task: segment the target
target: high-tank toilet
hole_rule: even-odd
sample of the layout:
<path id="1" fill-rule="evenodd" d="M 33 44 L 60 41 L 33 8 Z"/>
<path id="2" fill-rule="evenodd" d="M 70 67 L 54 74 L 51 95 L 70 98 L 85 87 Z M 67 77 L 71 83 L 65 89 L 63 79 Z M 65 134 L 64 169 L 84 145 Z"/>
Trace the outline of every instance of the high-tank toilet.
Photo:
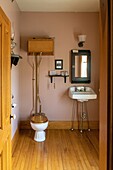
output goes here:
<path id="1" fill-rule="evenodd" d="M 35 131 L 34 140 L 38 142 L 42 142 L 45 141 L 46 137 L 46 134 L 44 130 L 48 127 L 48 120 L 46 116 L 44 115 L 46 114 L 40 113 L 36 114 L 35 114 L 31 116 L 30 122 L 31 126 Z"/>

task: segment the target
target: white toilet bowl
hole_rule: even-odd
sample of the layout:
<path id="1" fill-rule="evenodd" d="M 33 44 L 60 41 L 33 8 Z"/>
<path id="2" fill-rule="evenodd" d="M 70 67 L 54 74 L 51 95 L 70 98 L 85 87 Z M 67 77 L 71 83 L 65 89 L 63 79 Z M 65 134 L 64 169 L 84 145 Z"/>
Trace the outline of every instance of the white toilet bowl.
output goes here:
<path id="1" fill-rule="evenodd" d="M 34 140 L 38 142 L 42 142 L 45 141 L 46 137 L 46 134 L 44 130 L 48 127 L 48 121 L 47 117 L 41 114 L 39 114 L 31 116 L 31 121 L 30 122 L 31 126 L 35 131 Z"/>

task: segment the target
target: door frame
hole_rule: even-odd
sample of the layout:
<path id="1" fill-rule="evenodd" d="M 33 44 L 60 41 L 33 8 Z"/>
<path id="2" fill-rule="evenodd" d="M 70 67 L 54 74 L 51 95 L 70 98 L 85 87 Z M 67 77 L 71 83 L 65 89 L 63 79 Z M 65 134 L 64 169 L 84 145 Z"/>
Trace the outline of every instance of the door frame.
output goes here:
<path id="1" fill-rule="evenodd" d="M 113 4 L 112 0 L 100 0 L 100 52 L 101 50 L 100 55 L 100 124 L 99 143 L 99 170 L 112 170 L 113 168 L 113 149 L 112 145 L 113 141 L 113 129 L 112 131 L 113 123 Z"/>
<path id="2" fill-rule="evenodd" d="M 113 4 L 112 0 L 109 0 L 108 3 L 108 45 L 109 49 L 108 54 L 108 82 L 109 86 L 108 91 L 108 126 L 107 133 L 108 131 L 107 140 L 108 138 L 107 147 L 107 168 L 108 170 L 112 170 L 113 168 L 113 149 L 112 145 L 113 141 L 113 128 L 112 130 L 113 124 Z"/>
<path id="3" fill-rule="evenodd" d="M 10 40 L 11 26 L 10 21 L 0 6 L 0 169 L 4 170 L 9 169 L 7 170 L 12 170 L 12 166 L 11 143 L 11 124 L 10 120 L 11 106 L 11 58 L 10 53 L 11 55 L 10 48 L 10 44 L 11 44 Z"/>

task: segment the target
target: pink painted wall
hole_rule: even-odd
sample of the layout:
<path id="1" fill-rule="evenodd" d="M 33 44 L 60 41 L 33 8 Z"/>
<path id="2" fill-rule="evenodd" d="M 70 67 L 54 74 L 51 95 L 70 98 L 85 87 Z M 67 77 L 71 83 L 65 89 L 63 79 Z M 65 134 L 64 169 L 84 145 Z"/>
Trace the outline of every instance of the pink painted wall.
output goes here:
<path id="1" fill-rule="evenodd" d="M 15 42 L 17 43 L 17 47 L 16 45 L 14 52 L 15 50 L 15 53 L 19 54 L 20 50 L 20 35 L 19 31 L 20 33 L 19 26 L 20 26 L 19 22 L 20 12 L 15 0 L 12 4 L 12 2 L 8 0 L 0 0 L 0 3 L 1 7 L 4 11 L 8 17 L 11 23 L 12 26 L 12 24 L 14 25 L 15 35 Z M 14 96 L 13 102 L 17 104 L 17 105 L 13 110 L 12 108 L 12 113 L 15 114 L 16 114 L 16 120 L 12 120 L 11 125 L 12 123 L 12 137 L 13 137 L 18 126 L 19 118 L 19 65 L 17 66 L 12 66 L 11 73 L 11 80 L 12 92 L 11 92 Z"/>
<path id="2" fill-rule="evenodd" d="M 62 120 L 67 121 L 71 119 L 72 105 L 72 100 L 68 96 L 68 87 L 79 84 L 71 84 L 69 79 L 67 77 L 67 83 L 63 83 L 63 78 L 55 78 L 55 90 L 53 84 L 51 84 L 49 79 L 47 75 L 48 75 L 48 70 L 54 70 L 54 59 L 63 59 L 64 65 L 64 70 L 70 71 L 69 63 L 70 51 L 72 49 L 78 49 L 77 40 L 77 34 L 86 34 L 87 36 L 86 42 L 83 49 L 87 49 L 91 50 L 92 57 L 91 58 L 91 83 L 86 85 L 92 87 L 99 96 L 99 36 L 99 13 L 39 13 L 25 12 L 21 12 L 21 26 L 20 30 L 21 40 L 21 55 L 23 58 L 19 65 L 20 69 L 20 79 L 19 83 L 20 89 L 20 120 L 24 120 L 28 119 L 32 106 L 32 91 L 31 86 L 32 82 L 31 73 L 32 75 L 31 69 L 27 62 L 27 41 L 28 37 L 47 36 L 51 37 L 55 37 L 55 54 L 52 58 L 47 56 L 43 58 L 40 68 L 40 95 L 42 103 L 42 110 L 47 116 L 49 120 Z M 88 102 L 89 120 L 99 120 L 99 104 L 98 100 L 93 100 Z"/>

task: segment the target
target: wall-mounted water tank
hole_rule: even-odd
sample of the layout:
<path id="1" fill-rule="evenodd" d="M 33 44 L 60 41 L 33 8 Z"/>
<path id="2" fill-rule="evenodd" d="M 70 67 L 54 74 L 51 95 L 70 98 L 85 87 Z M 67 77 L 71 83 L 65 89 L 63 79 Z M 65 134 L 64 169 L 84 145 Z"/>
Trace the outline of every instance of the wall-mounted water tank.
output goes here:
<path id="1" fill-rule="evenodd" d="M 54 38 L 32 38 L 34 39 L 29 39 L 28 42 L 28 54 L 35 54 L 33 53 L 38 54 L 42 53 L 42 55 L 54 55 Z"/>

